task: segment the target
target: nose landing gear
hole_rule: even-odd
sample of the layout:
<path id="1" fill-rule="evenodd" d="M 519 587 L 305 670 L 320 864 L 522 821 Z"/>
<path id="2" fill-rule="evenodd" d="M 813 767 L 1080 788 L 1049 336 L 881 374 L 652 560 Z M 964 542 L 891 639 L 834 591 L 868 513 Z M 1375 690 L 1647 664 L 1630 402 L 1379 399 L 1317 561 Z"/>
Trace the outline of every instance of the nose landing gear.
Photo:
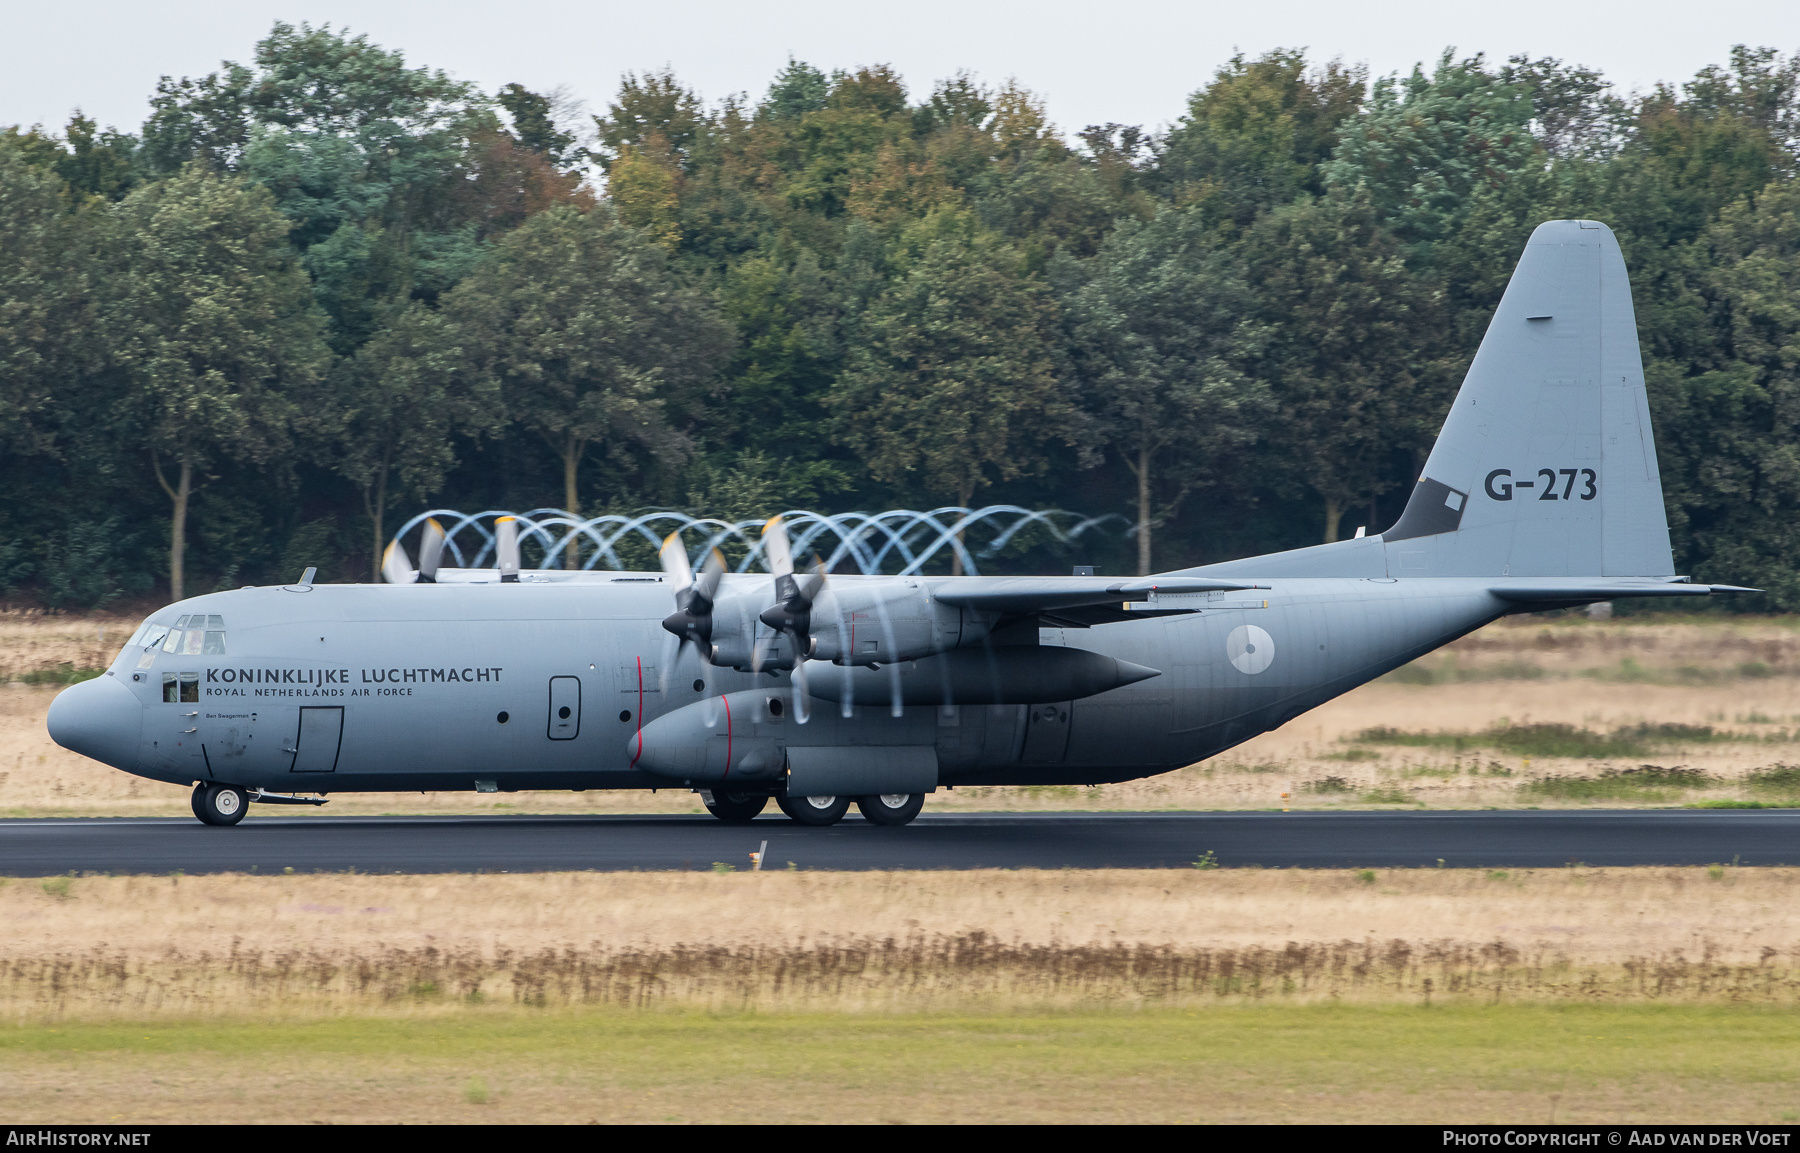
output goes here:
<path id="1" fill-rule="evenodd" d="M 191 797 L 191 806 L 195 816 L 205 824 L 216 826 L 234 826 L 243 819 L 250 799 L 246 791 L 236 786 L 200 782 L 196 786 Z"/>

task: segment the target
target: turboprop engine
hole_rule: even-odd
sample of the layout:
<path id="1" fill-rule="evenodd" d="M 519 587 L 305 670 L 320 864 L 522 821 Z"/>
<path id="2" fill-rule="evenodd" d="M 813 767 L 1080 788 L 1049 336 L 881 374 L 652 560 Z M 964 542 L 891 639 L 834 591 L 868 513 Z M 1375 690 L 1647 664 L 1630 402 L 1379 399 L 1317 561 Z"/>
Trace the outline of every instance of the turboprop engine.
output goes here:
<path id="1" fill-rule="evenodd" d="M 840 665 L 879 665 L 914 660 L 977 642 L 988 635 L 993 616 L 938 602 L 920 581 L 875 578 L 836 579 L 806 605 L 805 619 L 783 602 L 763 610 L 764 601 L 749 597 L 724 598 L 713 608 L 713 664 L 746 670 L 791 669 L 797 658 Z M 772 628 L 767 618 L 780 610 L 784 623 L 804 620 L 805 627 Z M 806 652 L 798 652 L 802 635 L 806 638 Z"/>

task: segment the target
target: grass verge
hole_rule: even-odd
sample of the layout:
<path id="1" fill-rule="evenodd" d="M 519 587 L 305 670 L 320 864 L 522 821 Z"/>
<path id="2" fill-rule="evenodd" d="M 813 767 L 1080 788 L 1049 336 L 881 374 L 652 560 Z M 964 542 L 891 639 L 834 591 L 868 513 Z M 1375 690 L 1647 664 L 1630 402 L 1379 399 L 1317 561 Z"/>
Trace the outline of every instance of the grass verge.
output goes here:
<path id="1" fill-rule="evenodd" d="M 959 1014 L 650 1014 L 471 1009 L 433 1020 L 348 1016 L 306 1021 L 216 1020 L 0 1028 L 0 1109 L 17 1122 L 195 1121 L 444 1122 L 723 1121 L 802 1122 L 1776 1122 L 1796 1119 L 1792 1086 L 1800 1072 L 1800 1017 L 1748 1006 L 1238 1006 L 1207 1009 Z"/>

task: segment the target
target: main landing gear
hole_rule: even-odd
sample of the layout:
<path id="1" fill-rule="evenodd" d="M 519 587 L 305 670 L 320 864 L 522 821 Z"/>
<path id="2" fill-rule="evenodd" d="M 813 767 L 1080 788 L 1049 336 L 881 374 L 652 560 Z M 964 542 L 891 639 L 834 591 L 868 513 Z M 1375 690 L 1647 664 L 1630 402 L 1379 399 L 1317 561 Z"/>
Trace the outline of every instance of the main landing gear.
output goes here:
<path id="1" fill-rule="evenodd" d="M 853 801 L 869 823 L 884 826 L 904 826 L 918 817 L 924 803 L 925 794 L 884 794 L 867 796 L 778 796 L 773 798 L 783 813 L 800 824 L 817 827 L 834 825 L 846 816 Z M 748 824 L 764 810 L 770 797 L 764 794 L 731 792 L 720 790 L 697 790 L 710 814 L 728 824 L 738 825 Z M 196 815 L 201 815 L 200 791 L 196 790 Z"/>
<path id="2" fill-rule="evenodd" d="M 247 792 L 237 786 L 200 782 L 196 786 L 191 797 L 191 805 L 195 816 L 205 824 L 216 826 L 230 826 L 242 821 L 248 806 L 249 798 Z"/>
<path id="3" fill-rule="evenodd" d="M 805 825 L 821 827 L 836 824 L 846 813 L 852 798 L 835 796 L 782 796 L 775 799 L 781 810 L 794 821 Z"/>
<path id="4" fill-rule="evenodd" d="M 909 823 L 921 812 L 925 794 L 887 794 L 852 798 L 847 796 L 784 796 L 776 799 L 783 812 L 798 823 L 819 827 L 833 825 L 845 816 L 853 799 L 865 819 L 874 824 L 888 826 L 901 826 Z"/>
<path id="5" fill-rule="evenodd" d="M 746 824 L 763 811 L 769 799 L 766 795 L 727 792 L 718 790 L 701 792 L 702 800 L 711 814 L 728 824 L 737 825 Z"/>

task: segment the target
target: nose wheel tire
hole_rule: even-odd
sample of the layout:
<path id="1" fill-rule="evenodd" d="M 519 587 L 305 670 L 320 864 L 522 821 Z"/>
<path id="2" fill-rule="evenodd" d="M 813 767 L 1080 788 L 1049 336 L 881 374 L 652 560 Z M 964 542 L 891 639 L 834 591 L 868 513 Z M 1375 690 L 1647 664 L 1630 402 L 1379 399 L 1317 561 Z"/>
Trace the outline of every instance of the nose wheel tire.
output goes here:
<path id="1" fill-rule="evenodd" d="M 872 823 L 885 826 L 901 826 L 910 823 L 921 811 L 924 801 L 924 794 L 886 794 L 857 797 L 856 803 L 863 816 Z"/>
<path id="2" fill-rule="evenodd" d="M 231 826 L 241 821 L 247 810 L 249 799 L 246 791 L 235 786 L 202 783 L 196 786 L 191 803 L 196 816 L 205 824 L 216 826 Z"/>
<path id="3" fill-rule="evenodd" d="M 777 798 L 778 805 L 787 816 L 801 824 L 818 827 L 833 825 L 843 818 L 848 809 L 851 798 L 846 796 L 785 796 Z"/>
<path id="4" fill-rule="evenodd" d="M 769 798 L 763 795 L 723 792 L 715 790 L 701 796 L 710 814 L 728 824 L 746 824 L 763 811 Z"/>

